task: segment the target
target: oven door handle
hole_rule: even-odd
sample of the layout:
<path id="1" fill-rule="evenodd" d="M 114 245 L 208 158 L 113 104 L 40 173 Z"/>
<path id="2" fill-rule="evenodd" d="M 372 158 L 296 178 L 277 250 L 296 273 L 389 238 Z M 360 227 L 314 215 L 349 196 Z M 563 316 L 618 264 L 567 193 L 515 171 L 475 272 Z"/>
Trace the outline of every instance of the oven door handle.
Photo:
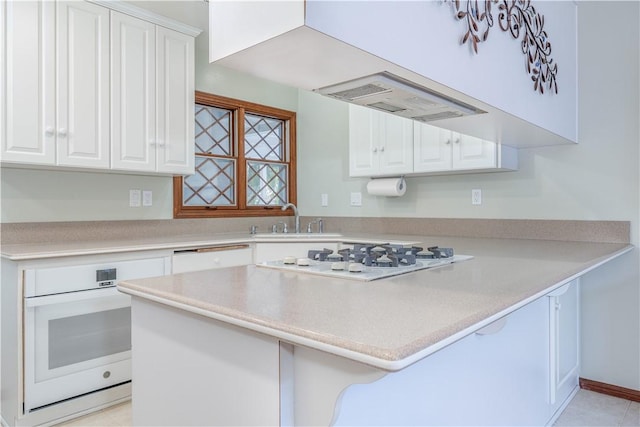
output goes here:
<path id="1" fill-rule="evenodd" d="M 25 306 L 28 308 L 41 306 L 79 301 L 114 296 L 120 296 L 123 298 L 131 298 L 127 295 L 122 293 L 114 286 L 112 287 L 72 292 L 60 294 L 25 298 Z"/>

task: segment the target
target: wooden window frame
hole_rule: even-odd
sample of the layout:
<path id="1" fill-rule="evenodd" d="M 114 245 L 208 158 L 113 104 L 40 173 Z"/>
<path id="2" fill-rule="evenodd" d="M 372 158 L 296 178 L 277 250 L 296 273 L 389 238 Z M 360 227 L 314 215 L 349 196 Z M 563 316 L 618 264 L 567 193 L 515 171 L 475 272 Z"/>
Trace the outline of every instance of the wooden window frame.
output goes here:
<path id="1" fill-rule="evenodd" d="M 296 178 L 297 174 L 296 159 L 296 116 L 295 112 L 202 92 L 196 90 L 194 103 L 233 110 L 233 120 L 231 133 L 234 152 L 232 157 L 236 159 L 236 199 L 237 206 L 183 206 L 183 176 L 174 176 L 173 183 L 173 218 L 205 218 L 238 217 L 287 216 L 293 215 L 291 210 L 282 211 L 280 206 L 246 206 L 246 161 L 243 144 L 244 140 L 244 130 L 245 112 L 286 121 L 289 126 L 285 126 L 286 155 L 288 167 L 288 189 L 287 198 L 289 203 L 297 204 L 297 191 Z"/>

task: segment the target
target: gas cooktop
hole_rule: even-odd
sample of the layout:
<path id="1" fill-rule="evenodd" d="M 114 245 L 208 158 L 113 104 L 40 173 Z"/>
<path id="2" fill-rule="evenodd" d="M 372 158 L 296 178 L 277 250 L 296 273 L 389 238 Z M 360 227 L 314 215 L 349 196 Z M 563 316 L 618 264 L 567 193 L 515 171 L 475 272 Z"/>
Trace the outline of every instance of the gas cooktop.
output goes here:
<path id="1" fill-rule="evenodd" d="M 380 244 L 354 244 L 353 247 L 341 249 L 336 252 L 329 249 L 310 250 L 307 257 L 301 258 L 291 257 L 262 263 L 257 266 L 300 273 L 304 273 L 339 278 L 345 278 L 364 281 L 369 281 L 394 276 L 425 269 L 435 268 L 470 259 L 473 256 L 463 255 L 454 255 L 452 248 L 429 247 L 426 251 L 420 247 L 403 247 L 398 245 Z"/>

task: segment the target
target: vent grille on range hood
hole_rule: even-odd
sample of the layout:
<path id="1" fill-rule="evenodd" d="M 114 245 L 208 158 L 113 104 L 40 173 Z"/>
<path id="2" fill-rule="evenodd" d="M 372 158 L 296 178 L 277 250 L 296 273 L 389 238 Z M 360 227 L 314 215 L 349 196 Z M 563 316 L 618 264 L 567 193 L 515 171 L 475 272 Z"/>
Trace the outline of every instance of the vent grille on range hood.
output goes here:
<path id="1" fill-rule="evenodd" d="M 411 82 L 387 72 L 383 72 L 314 90 L 321 94 L 337 99 L 356 104 L 369 107 L 419 121 L 426 122 L 485 113 L 486 112 L 470 105 Z"/>

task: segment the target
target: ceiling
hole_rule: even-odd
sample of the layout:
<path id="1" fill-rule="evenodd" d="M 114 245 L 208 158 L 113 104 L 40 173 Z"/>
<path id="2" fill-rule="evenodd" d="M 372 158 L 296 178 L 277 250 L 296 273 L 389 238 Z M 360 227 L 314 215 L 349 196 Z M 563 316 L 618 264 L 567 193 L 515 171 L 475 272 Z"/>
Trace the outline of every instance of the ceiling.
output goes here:
<path id="1" fill-rule="evenodd" d="M 139 0 L 126 2 L 139 7 L 154 12 L 158 14 L 201 29 L 204 33 L 208 33 L 208 2 L 201 0 Z"/>

